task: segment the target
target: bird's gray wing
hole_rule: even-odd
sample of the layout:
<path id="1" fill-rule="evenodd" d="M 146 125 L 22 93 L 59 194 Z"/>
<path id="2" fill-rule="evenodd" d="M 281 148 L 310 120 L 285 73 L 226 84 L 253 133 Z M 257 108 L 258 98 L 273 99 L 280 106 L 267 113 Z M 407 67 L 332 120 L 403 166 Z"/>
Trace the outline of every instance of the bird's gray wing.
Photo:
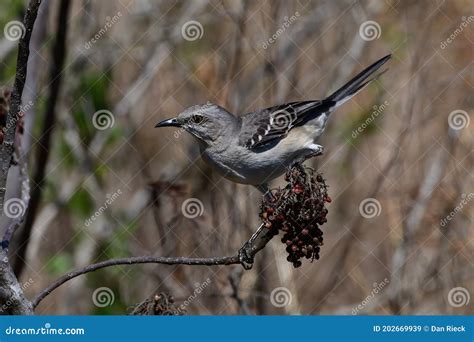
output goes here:
<path id="1" fill-rule="evenodd" d="M 242 126 L 239 138 L 239 144 L 253 150 L 277 139 L 284 138 L 293 127 L 300 125 L 311 119 L 316 117 L 327 111 L 328 107 L 323 101 L 316 100 L 314 101 L 308 101 L 292 102 L 276 106 L 245 114 L 242 118 Z"/>

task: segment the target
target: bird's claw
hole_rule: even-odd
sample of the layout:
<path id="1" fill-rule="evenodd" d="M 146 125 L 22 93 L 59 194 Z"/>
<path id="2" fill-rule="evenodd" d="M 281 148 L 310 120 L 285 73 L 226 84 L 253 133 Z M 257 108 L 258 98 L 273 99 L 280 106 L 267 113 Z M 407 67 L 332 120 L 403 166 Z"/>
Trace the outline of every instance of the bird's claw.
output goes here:
<path id="1" fill-rule="evenodd" d="M 248 242 L 244 244 L 244 245 L 239 251 L 239 261 L 243 267 L 244 269 L 249 270 L 252 268 L 254 262 L 254 258 L 251 254 L 251 246 Z"/>
<path id="2" fill-rule="evenodd" d="M 305 156 L 303 161 L 305 161 L 311 158 L 323 155 L 324 153 L 324 148 L 323 146 L 318 144 L 315 144 L 311 146 L 311 153 Z"/>
<path id="3" fill-rule="evenodd" d="M 314 152 L 310 155 L 313 157 L 322 155 L 324 152 L 324 147 L 321 145 L 315 145 L 314 150 Z"/>

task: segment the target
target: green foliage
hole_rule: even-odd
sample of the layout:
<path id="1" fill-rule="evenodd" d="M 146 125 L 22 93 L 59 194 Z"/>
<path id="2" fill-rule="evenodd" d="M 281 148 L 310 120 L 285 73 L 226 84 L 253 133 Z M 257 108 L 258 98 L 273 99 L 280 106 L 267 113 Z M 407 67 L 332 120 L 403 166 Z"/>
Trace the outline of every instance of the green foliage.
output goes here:
<path id="1" fill-rule="evenodd" d="M 11 53 L 1 62 L 0 63 L 0 76 L 1 84 L 7 86 L 11 87 L 13 86 L 13 82 L 16 71 L 16 57 L 17 59 L 16 53 Z M 14 49 L 13 52 L 16 52 L 16 49 Z"/>
<path id="2" fill-rule="evenodd" d="M 94 169 L 94 174 L 98 179 L 102 179 L 107 176 L 108 169 L 106 165 L 107 164 L 101 163 Z"/>
<path id="3" fill-rule="evenodd" d="M 3 39 L 3 29 L 7 23 L 13 20 L 17 20 L 22 21 L 22 14 L 24 10 L 24 1 L 20 0 L 11 0 L 7 1 L 0 2 L 0 25 L 2 37 Z M 6 85 L 13 86 L 13 78 L 15 74 L 16 70 L 16 60 L 17 56 L 16 52 L 17 50 L 15 47 L 9 55 L 7 55 L 5 59 L 0 62 L 0 79 L 1 85 Z"/>
<path id="4" fill-rule="evenodd" d="M 72 213 L 77 215 L 80 219 L 84 219 L 89 217 L 92 213 L 95 207 L 94 200 L 88 192 L 84 188 L 80 188 L 70 199 L 67 206 L 71 209 Z"/>
<path id="5" fill-rule="evenodd" d="M 78 99 L 71 110 L 74 120 L 78 128 L 79 134 L 86 144 L 89 143 L 97 131 L 92 122 L 93 115 L 96 111 L 109 108 L 107 97 L 108 90 L 110 83 L 108 75 L 98 71 L 89 71 L 81 75 L 78 87 L 74 90 L 75 98 Z"/>
<path id="6" fill-rule="evenodd" d="M 342 125 L 341 130 L 342 135 L 351 145 L 356 146 L 363 140 L 375 133 L 377 130 L 376 121 L 380 119 L 376 116 L 372 121 L 371 116 L 372 111 L 363 111 L 359 112 L 355 119 L 351 120 L 345 120 Z M 357 131 L 360 127 L 363 131 Z"/>
<path id="7" fill-rule="evenodd" d="M 69 271 L 73 268 L 73 263 L 72 256 L 68 253 L 63 253 L 65 252 L 61 253 L 58 253 L 53 255 L 49 260 L 49 261 L 46 265 L 46 269 L 49 274 L 56 276 L 61 275 L 68 272 Z"/>
<path id="8" fill-rule="evenodd" d="M 107 137 L 106 143 L 107 145 L 111 145 L 115 143 L 120 140 L 124 139 L 125 134 L 124 130 L 117 124 L 107 129 L 108 136 Z"/>
<path id="9" fill-rule="evenodd" d="M 382 119 L 389 105 L 389 101 L 382 101 L 382 97 L 376 95 L 375 103 L 371 108 L 364 109 L 358 112 L 354 119 L 350 120 L 351 117 L 343 121 L 340 131 L 344 139 L 353 146 L 359 145 L 364 140 L 378 132 L 377 122 Z M 377 89 L 379 95 L 384 92 L 380 89 Z"/>
<path id="10" fill-rule="evenodd" d="M 61 168 L 65 168 L 67 172 L 68 171 L 72 171 L 77 165 L 76 159 L 74 157 L 73 151 L 71 146 L 70 145 L 66 140 L 64 136 L 64 132 L 61 132 L 57 140 L 59 141 L 55 144 L 57 151 L 57 155 L 59 156 L 59 160 L 61 160 Z"/>
<path id="11" fill-rule="evenodd" d="M 109 76 L 106 72 L 105 74 L 100 71 L 92 71 L 92 72 L 81 75 L 80 83 L 78 91 L 82 94 L 79 96 L 85 97 L 86 95 L 92 99 L 92 104 L 96 110 L 107 108 L 108 104 L 106 100 L 108 87 L 110 82 L 109 80 Z"/>
<path id="12" fill-rule="evenodd" d="M 24 0 L 9 0 L 7 1 L 3 1 L 0 6 L 0 26 L 3 27 L 11 20 L 22 20 L 21 16 L 24 9 Z"/>
<path id="13" fill-rule="evenodd" d="M 105 305 L 100 307 L 96 305 L 92 305 L 93 309 L 92 314 L 95 315 L 113 315 L 118 313 L 122 313 L 126 311 L 127 305 L 123 303 L 120 297 L 120 289 L 115 285 L 120 283 L 119 279 L 110 279 L 108 276 L 106 281 L 94 281 L 94 285 L 89 286 L 89 288 L 98 290 L 100 294 L 100 292 L 105 292 L 100 289 L 102 287 L 106 287 L 108 288 L 106 297 L 102 297 L 102 302 L 98 303 Z M 100 295 L 96 294 L 96 301 L 100 300 Z M 91 301 L 93 301 L 94 292 L 91 292 Z M 113 292 L 113 298 L 109 296 Z"/>
<path id="14" fill-rule="evenodd" d="M 122 257 L 129 254 L 128 242 L 133 234 L 137 227 L 136 223 L 126 225 L 117 225 L 117 229 L 115 230 L 108 243 L 104 246 L 102 250 L 106 251 L 107 257 L 110 258 L 117 258 Z"/>
<path id="15" fill-rule="evenodd" d="M 84 110 L 82 103 L 82 98 L 71 108 L 71 113 L 74 121 L 77 126 L 80 137 L 84 139 L 87 143 L 92 139 L 93 135 L 92 134 L 92 130 L 90 127 L 90 120 L 87 120 L 87 115 Z"/>

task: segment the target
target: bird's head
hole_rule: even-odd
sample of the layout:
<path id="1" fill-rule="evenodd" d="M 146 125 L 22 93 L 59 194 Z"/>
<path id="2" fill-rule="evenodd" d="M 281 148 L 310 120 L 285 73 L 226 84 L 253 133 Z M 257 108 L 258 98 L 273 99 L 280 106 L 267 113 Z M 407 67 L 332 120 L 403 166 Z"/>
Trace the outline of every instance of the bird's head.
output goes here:
<path id="1" fill-rule="evenodd" d="M 203 105 L 196 105 L 188 108 L 179 114 L 177 117 L 161 121 L 154 126 L 157 127 L 166 127 L 170 126 L 179 127 L 190 133 L 201 142 L 207 145 L 212 145 L 224 138 L 239 126 L 240 120 L 223 108 L 210 102 L 209 102 Z"/>

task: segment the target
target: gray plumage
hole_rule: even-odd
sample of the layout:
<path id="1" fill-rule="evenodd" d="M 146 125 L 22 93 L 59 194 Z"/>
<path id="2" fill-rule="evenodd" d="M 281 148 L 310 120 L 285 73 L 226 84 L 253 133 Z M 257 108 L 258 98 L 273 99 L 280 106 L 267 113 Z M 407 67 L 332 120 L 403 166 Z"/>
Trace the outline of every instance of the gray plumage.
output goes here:
<path id="1" fill-rule="evenodd" d="M 181 127 L 197 138 L 204 160 L 225 176 L 235 182 L 254 185 L 265 193 L 269 181 L 281 175 L 294 161 L 303 160 L 322 154 L 324 148 L 316 142 L 323 132 L 330 114 L 338 107 L 351 98 L 379 75 L 368 78 L 375 73 L 392 56 L 388 55 L 366 68 L 346 84 L 324 100 L 290 102 L 246 114 L 240 117 L 236 116 L 219 106 L 211 103 L 193 106 L 181 113 L 175 118 L 159 122 L 155 127 L 174 126 Z"/>

